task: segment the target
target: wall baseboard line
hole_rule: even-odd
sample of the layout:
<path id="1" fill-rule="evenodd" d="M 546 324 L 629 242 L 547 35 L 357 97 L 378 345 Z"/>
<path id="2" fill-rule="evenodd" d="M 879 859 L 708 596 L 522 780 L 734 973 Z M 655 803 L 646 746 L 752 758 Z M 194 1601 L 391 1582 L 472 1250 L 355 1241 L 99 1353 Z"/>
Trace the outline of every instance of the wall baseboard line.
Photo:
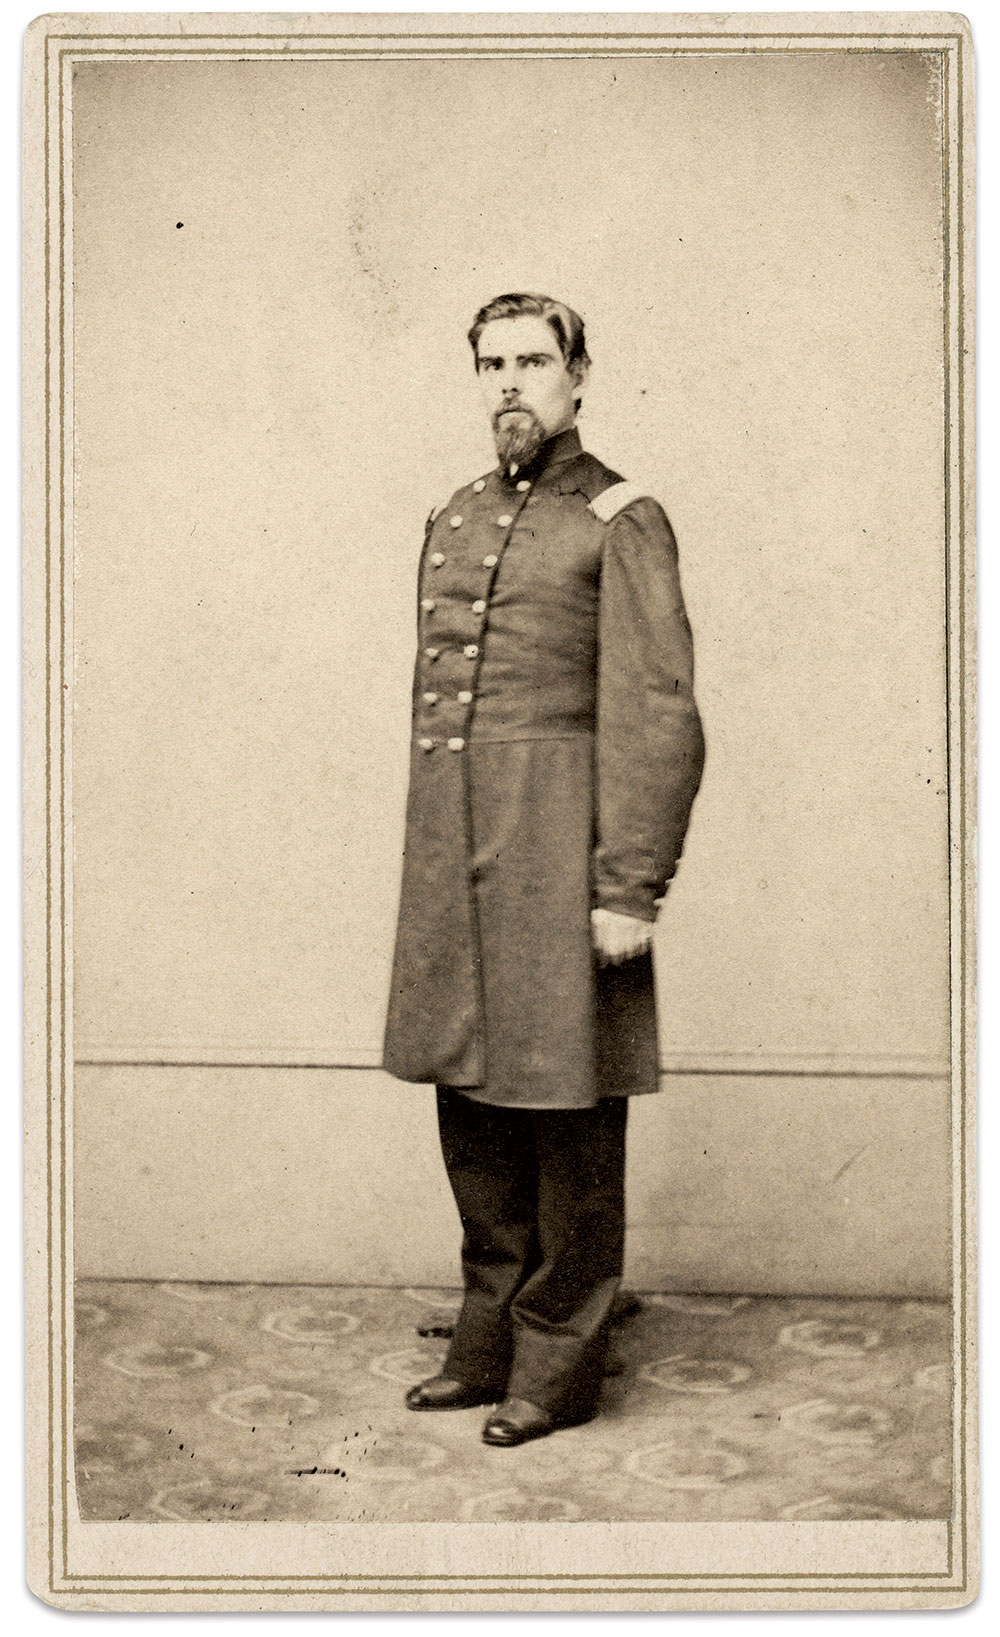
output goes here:
<path id="1" fill-rule="evenodd" d="M 876 1053 L 842 1053 L 710 1052 L 665 1052 L 660 1059 L 661 1076 L 722 1076 L 772 1078 L 918 1079 L 948 1081 L 950 1071 L 946 1060 L 932 1056 Z M 193 1069 L 234 1069 L 381 1072 L 380 1053 L 367 1048 L 287 1048 L 251 1050 L 220 1045 L 178 1043 L 130 1045 L 80 1043 L 74 1064 L 79 1067 L 167 1067 Z"/>

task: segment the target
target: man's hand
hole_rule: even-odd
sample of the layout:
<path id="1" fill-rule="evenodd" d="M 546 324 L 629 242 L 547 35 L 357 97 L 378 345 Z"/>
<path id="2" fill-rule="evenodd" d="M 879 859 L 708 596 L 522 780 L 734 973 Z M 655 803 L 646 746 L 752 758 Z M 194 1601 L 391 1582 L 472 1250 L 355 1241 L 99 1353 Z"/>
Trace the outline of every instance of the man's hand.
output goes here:
<path id="1" fill-rule="evenodd" d="M 601 908 L 591 910 L 592 942 L 599 964 L 618 964 L 644 952 L 650 947 L 654 928 L 652 922 Z"/>

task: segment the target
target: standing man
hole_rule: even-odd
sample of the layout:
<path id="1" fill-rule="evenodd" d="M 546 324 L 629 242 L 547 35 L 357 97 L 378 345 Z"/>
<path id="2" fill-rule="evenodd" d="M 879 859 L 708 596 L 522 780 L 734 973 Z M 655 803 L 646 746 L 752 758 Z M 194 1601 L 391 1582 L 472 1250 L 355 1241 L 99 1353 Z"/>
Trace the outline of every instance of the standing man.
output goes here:
<path id="1" fill-rule="evenodd" d="M 406 1402 L 414 1411 L 497 1405 L 483 1427 L 486 1443 L 511 1446 L 593 1417 L 602 1378 L 609 1320 L 622 1269 L 626 1098 L 658 1089 L 651 935 L 658 906 L 677 865 L 703 764 L 703 737 L 694 698 L 691 634 L 683 605 L 674 537 L 660 504 L 583 450 L 575 424 L 589 365 L 582 319 L 564 304 L 540 295 L 499 296 L 480 310 L 468 334 L 500 464 L 460 490 L 428 518 L 419 576 L 419 636 L 403 881 L 385 1044 L 384 1067 L 402 1080 L 436 1083 L 442 1153 L 463 1226 L 464 1299 L 442 1373 L 410 1389 Z"/>

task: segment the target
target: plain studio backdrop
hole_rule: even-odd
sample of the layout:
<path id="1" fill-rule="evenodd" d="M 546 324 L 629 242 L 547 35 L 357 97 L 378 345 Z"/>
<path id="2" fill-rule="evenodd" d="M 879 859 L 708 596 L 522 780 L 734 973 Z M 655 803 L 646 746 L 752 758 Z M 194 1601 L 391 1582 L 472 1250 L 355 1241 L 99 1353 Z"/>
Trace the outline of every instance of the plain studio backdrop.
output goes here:
<path id="1" fill-rule="evenodd" d="M 936 63 L 928 56 L 836 54 L 475 61 L 132 63 L 77 66 L 72 89 L 75 451 L 75 1236 L 78 1273 L 126 1277 L 456 1283 L 458 1229 L 437 1151 L 432 1094 L 378 1071 L 402 846 L 417 559 L 427 512 L 495 461 L 464 334 L 478 305 L 506 289 L 546 290 L 584 313 L 594 365 L 580 426 L 586 447 L 662 500 L 677 531 L 709 755 L 682 862 L 656 932 L 665 1090 L 632 1106 L 629 1278 L 659 1288 L 943 1294 L 948 1272 L 948 947 L 940 144 Z"/>

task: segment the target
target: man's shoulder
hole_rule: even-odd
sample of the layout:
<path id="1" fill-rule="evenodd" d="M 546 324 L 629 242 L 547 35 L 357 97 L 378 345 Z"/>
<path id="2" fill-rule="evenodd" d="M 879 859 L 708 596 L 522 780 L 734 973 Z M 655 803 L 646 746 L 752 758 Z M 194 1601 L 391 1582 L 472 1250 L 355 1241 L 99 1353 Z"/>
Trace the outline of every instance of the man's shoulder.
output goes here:
<path id="1" fill-rule="evenodd" d="M 567 481 L 575 490 L 584 494 L 591 505 L 601 494 L 622 481 L 622 475 L 588 451 L 582 451 L 567 467 L 565 476 Z"/>
<path id="2" fill-rule="evenodd" d="M 578 486 L 587 496 L 590 509 L 601 522 L 609 523 L 623 510 L 642 500 L 657 502 L 652 487 L 637 481 L 627 480 L 619 473 L 588 453 L 580 457 L 583 468 Z"/>
<path id="3" fill-rule="evenodd" d="M 606 488 L 589 502 L 591 509 L 602 522 L 609 523 L 625 509 L 641 501 L 650 501 L 659 506 L 650 486 L 633 481 L 619 480 Z"/>

